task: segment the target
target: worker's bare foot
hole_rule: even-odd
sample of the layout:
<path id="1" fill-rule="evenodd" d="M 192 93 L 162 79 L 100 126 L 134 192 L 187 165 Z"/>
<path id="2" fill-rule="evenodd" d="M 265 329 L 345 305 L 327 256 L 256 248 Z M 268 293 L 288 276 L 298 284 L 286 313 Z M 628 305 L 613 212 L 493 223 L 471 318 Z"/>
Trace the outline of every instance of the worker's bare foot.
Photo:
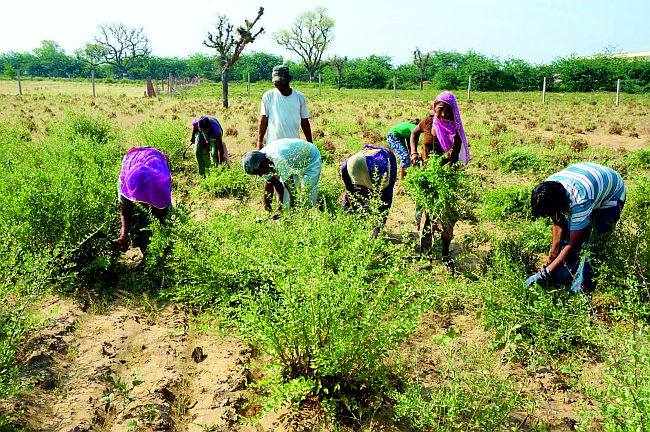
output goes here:
<path id="1" fill-rule="evenodd" d="M 129 242 L 127 237 L 123 237 L 121 236 L 116 239 L 112 241 L 113 244 L 119 251 L 124 252 L 128 250 Z"/>

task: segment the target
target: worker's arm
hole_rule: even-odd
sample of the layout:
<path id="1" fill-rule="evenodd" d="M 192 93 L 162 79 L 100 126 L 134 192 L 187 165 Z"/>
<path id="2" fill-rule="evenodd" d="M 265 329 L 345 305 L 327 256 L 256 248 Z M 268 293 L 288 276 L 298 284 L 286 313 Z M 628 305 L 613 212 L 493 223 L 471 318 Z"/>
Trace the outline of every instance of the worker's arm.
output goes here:
<path id="1" fill-rule="evenodd" d="M 342 164 L 341 169 L 341 176 L 346 189 L 348 192 L 353 193 L 354 191 L 354 186 L 349 175 L 347 168 L 347 160 Z"/>
<path id="2" fill-rule="evenodd" d="M 194 126 L 193 124 L 191 133 L 190 142 L 191 144 L 195 144 L 195 135 L 198 131 L 198 128 L 195 124 Z"/>
<path id="3" fill-rule="evenodd" d="M 562 214 L 558 218 L 553 220 L 552 235 L 552 243 L 549 252 L 549 257 L 545 265 L 549 265 L 556 259 L 560 252 L 562 239 L 565 234 L 565 230 L 568 229 L 568 224 L 566 219 Z"/>
<path id="4" fill-rule="evenodd" d="M 419 138 L 422 132 L 422 130 L 418 124 L 411 133 L 409 141 L 410 145 L 410 158 L 412 163 L 415 164 L 419 158 L 419 154 L 417 149 Z"/>
<path id="5" fill-rule="evenodd" d="M 129 241 L 128 238 L 128 233 L 131 225 L 132 213 L 132 204 L 130 203 L 124 204 L 120 202 L 120 219 L 121 227 L 119 236 L 114 242 L 118 249 L 125 252 L 128 248 Z"/>
<path id="6" fill-rule="evenodd" d="M 218 157 L 217 160 L 221 163 L 225 162 L 225 160 L 223 146 L 222 134 L 220 133 L 216 133 L 215 136 L 215 143 Z"/>
<path id="7" fill-rule="evenodd" d="M 458 162 L 460 152 L 462 145 L 462 141 L 458 132 L 457 132 L 455 136 L 454 142 L 451 151 L 448 156 L 443 161 L 443 165 L 447 163 L 452 164 Z"/>
<path id="8" fill-rule="evenodd" d="M 301 127 L 303 132 L 305 136 L 305 140 L 311 143 L 313 143 L 311 127 L 309 118 L 302 118 L 301 121 Z"/>
<path id="9" fill-rule="evenodd" d="M 259 120 L 258 132 L 258 136 L 257 149 L 260 150 L 263 148 L 264 144 L 264 138 L 267 131 L 268 125 L 268 117 L 265 115 L 260 115 Z"/>
<path id="10" fill-rule="evenodd" d="M 578 255 L 583 244 L 586 239 L 589 232 L 589 227 L 576 231 L 571 231 L 569 234 L 569 243 L 561 250 L 557 256 L 546 268 L 548 272 L 552 275 L 554 271 L 564 264 L 568 260 L 573 258 Z"/>

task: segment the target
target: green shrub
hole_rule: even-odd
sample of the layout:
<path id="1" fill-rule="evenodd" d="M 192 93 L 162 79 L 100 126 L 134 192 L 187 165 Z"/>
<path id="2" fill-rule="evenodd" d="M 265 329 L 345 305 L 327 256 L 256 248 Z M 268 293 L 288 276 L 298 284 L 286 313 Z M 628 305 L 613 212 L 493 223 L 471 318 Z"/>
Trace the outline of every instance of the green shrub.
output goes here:
<path id="1" fill-rule="evenodd" d="M 215 197 L 231 197 L 241 199 L 248 197 L 250 195 L 253 184 L 253 178 L 244 171 L 240 164 L 236 164 L 231 167 L 221 163 L 217 168 L 211 169 L 209 175 L 201 179 L 199 191 L 206 193 Z"/>
<path id="2" fill-rule="evenodd" d="M 494 189 L 486 191 L 483 195 L 483 201 L 480 208 L 482 215 L 486 218 L 493 221 L 500 221 L 505 219 L 518 218 L 525 218 L 527 219 L 531 217 L 530 202 L 530 188 L 523 186 L 511 186 L 509 187 L 498 187 Z"/>
<path id="3" fill-rule="evenodd" d="M 629 166 L 633 168 L 640 169 L 650 169 L 650 148 L 645 148 L 634 152 L 628 155 L 629 161 Z"/>
<path id="4" fill-rule="evenodd" d="M 441 341 L 445 361 L 436 365 L 436 382 L 423 387 L 415 383 L 410 383 L 401 391 L 392 391 L 394 418 L 418 430 L 461 431 L 510 430 L 506 428 L 512 421 L 510 414 L 515 410 L 520 410 L 526 401 L 524 396 L 515 387 L 510 379 L 497 376 L 492 370 L 493 364 L 488 364 L 484 347 L 466 347 L 459 349 L 451 348 L 446 341 L 452 337 L 444 336 Z"/>
<path id="5" fill-rule="evenodd" d="M 507 173 L 511 172 L 520 173 L 526 173 L 541 170 L 544 166 L 542 158 L 534 151 L 532 149 L 524 147 L 508 149 L 496 159 L 497 165 L 495 168 Z"/>
<path id="6" fill-rule="evenodd" d="M 152 120 L 138 126 L 134 131 L 135 141 L 133 145 L 154 147 L 170 155 L 170 160 L 171 164 L 177 164 L 182 153 L 188 146 L 190 141 L 190 128 L 179 120 Z M 187 152 L 193 152 L 192 148 Z"/>
<path id="7" fill-rule="evenodd" d="M 73 113 L 69 113 L 65 123 L 70 129 L 71 135 L 88 139 L 98 144 L 106 144 L 113 136 L 113 132 L 110 123 L 106 118 L 98 116 L 93 117 L 85 114 Z"/>
<path id="8" fill-rule="evenodd" d="M 235 215 L 217 214 L 207 223 L 201 224 L 189 221 L 174 228 L 171 238 L 172 247 L 163 270 L 163 297 L 178 301 L 186 301 L 196 307 L 229 305 L 241 324 L 242 331 L 254 345 L 269 353 L 280 366 L 286 379 L 302 377 L 312 380 L 328 394 L 349 392 L 360 386 L 376 388 L 382 383 L 383 360 L 417 325 L 421 302 L 415 298 L 418 281 L 404 275 L 404 260 L 394 251 L 390 253 L 388 243 L 370 236 L 372 222 L 346 216 L 335 218 L 319 212 L 295 211 L 279 222 L 269 221 L 256 222 L 255 213 L 246 212 Z"/>
<path id="9" fill-rule="evenodd" d="M 440 165 L 441 158 L 430 159 L 423 168 L 412 167 L 408 169 L 407 174 L 403 182 L 407 190 L 415 202 L 417 208 L 426 210 L 433 220 L 458 220 L 467 215 L 468 207 L 467 203 L 471 199 L 472 195 L 467 176 L 458 165 L 452 166 L 448 164 Z"/>
<path id="10" fill-rule="evenodd" d="M 587 394 L 596 399 L 603 421 L 604 430 L 611 431 L 638 431 L 647 430 L 650 420 L 650 339 L 647 326 L 632 329 L 631 334 L 627 331 L 622 334 L 615 333 L 616 339 L 612 345 L 616 348 L 607 358 L 603 372 L 603 382 L 600 386 L 587 387 Z"/>

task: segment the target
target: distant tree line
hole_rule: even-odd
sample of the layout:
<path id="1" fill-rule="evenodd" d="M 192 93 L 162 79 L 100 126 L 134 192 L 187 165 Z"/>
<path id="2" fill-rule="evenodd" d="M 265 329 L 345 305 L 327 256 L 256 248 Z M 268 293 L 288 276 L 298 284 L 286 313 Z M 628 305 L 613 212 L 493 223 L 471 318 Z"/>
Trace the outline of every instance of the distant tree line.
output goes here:
<path id="1" fill-rule="evenodd" d="M 520 59 L 503 60 L 470 51 L 466 53 L 435 51 L 427 54 L 426 63 L 423 54 L 416 50 L 416 57 L 412 63 L 396 65 L 390 57 L 373 55 L 363 58 L 347 59 L 335 56 L 328 61 L 323 60 L 317 70 L 308 70 L 302 62 L 286 61 L 295 79 L 306 81 L 321 73 L 325 84 L 336 86 L 340 78 L 340 87 L 379 89 L 391 87 L 394 75 L 399 88 L 419 88 L 421 79 L 432 84 L 435 88 L 462 89 L 467 87 L 468 76 L 472 76 L 472 88 L 481 91 L 530 91 L 540 89 L 543 77 L 547 77 L 547 91 L 614 91 L 617 78 L 621 80 L 622 91 L 631 93 L 650 92 L 650 61 L 609 57 L 605 55 L 588 58 L 569 57 L 556 60 L 548 64 L 536 65 Z M 77 55 L 68 55 L 55 41 L 45 40 L 40 47 L 28 52 L 14 52 L 0 53 L 0 75 L 6 78 L 15 78 L 18 69 L 23 76 L 73 78 L 88 78 L 94 66 L 97 78 L 120 78 L 143 79 L 150 75 L 156 79 L 165 79 L 170 73 L 177 77 L 200 77 L 215 81 L 221 80 L 222 63 L 218 55 L 194 54 L 184 58 L 155 56 L 148 53 L 130 59 L 127 72 L 123 66 L 112 64 L 93 64 L 77 50 Z M 270 80 L 272 67 L 283 62 L 282 57 L 265 53 L 254 52 L 241 55 L 228 71 L 228 81 L 246 80 L 246 75 L 250 73 L 251 81 Z"/>

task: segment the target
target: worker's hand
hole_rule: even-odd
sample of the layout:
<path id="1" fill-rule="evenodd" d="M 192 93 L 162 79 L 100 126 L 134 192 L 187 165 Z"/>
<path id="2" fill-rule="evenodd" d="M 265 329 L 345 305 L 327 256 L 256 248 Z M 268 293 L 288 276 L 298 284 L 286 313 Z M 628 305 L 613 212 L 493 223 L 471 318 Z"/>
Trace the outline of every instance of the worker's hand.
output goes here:
<path id="1" fill-rule="evenodd" d="M 271 217 L 272 220 L 279 220 L 281 216 L 280 212 L 278 211 L 279 212 L 275 212 Z"/>
<path id="2" fill-rule="evenodd" d="M 536 273 L 530 277 L 525 281 L 525 286 L 528 287 L 529 287 L 534 284 L 539 282 L 541 279 L 541 275 L 538 271 L 538 273 Z"/>
<path id="3" fill-rule="evenodd" d="M 560 244 L 556 245 L 552 245 L 549 252 L 549 256 L 548 260 L 546 264 L 547 266 L 553 262 L 557 257 L 559 254 L 561 249 Z"/>
<path id="4" fill-rule="evenodd" d="M 526 286 L 530 286 L 535 283 L 539 283 L 541 281 L 545 282 L 549 282 L 552 281 L 552 277 L 551 273 L 547 270 L 545 266 L 541 268 L 541 270 L 526 280 Z"/>
<path id="5" fill-rule="evenodd" d="M 124 252 L 128 250 L 129 243 L 128 239 L 129 238 L 125 236 L 121 236 L 111 242 L 113 243 L 113 244 L 119 251 Z"/>
<path id="6" fill-rule="evenodd" d="M 417 163 L 420 159 L 420 155 L 417 153 L 414 152 L 410 154 L 410 158 L 411 162 L 412 165 L 416 165 Z"/>

